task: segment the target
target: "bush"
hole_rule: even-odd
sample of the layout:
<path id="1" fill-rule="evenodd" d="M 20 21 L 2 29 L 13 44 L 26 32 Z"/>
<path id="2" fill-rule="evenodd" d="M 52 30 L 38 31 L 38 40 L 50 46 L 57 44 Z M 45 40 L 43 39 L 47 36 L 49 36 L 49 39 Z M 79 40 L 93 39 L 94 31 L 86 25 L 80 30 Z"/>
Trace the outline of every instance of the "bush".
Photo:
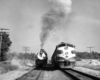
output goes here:
<path id="1" fill-rule="evenodd" d="M 35 60 L 35 54 L 34 53 L 28 54 L 30 53 L 19 53 L 18 58 L 19 59 L 24 59 L 28 60 L 26 59 L 31 60 Z"/>
<path id="2" fill-rule="evenodd" d="M 87 52 L 77 52 L 76 54 L 77 58 L 86 59 L 100 59 L 100 53 L 96 52 L 89 53 Z"/>
<path id="3" fill-rule="evenodd" d="M 11 53 L 7 53 L 7 60 L 12 60 L 13 58 L 18 56 L 19 55 L 15 52 Z"/>
<path id="4" fill-rule="evenodd" d="M 33 53 L 19 53 L 19 54 L 14 52 L 12 53 L 7 53 L 7 60 L 11 60 L 15 57 L 18 57 L 16 58 L 23 60 L 25 59 L 28 60 L 26 59 L 31 60 L 35 60 L 35 54 Z"/>

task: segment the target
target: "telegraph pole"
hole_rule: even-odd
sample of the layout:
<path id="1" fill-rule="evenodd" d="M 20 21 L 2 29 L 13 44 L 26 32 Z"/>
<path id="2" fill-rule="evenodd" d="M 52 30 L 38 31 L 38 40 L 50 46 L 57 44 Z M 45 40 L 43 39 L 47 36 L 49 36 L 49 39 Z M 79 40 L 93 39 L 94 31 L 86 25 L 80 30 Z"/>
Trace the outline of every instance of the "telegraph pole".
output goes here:
<path id="1" fill-rule="evenodd" d="M 92 52 L 92 48 L 95 48 L 93 47 L 88 47 L 86 48 L 90 48 L 90 54 Z"/>
<path id="2" fill-rule="evenodd" d="M 26 54 L 28 50 L 29 52 L 29 47 L 23 47 L 23 48 L 25 52 Z"/>
<path id="3" fill-rule="evenodd" d="M 1 58 L 1 54 L 2 44 L 2 35 L 6 30 L 10 30 L 5 28 L 0 28 L 0 56 Z"/>
<path id="4" fill-rule="evenodd" d="M 93 47 L 86 47 L 90 49 L 90 53 L 92 53 L 92 48 L 95 48 Z M 92 62 L 90 57 L 90 64 Z"/>

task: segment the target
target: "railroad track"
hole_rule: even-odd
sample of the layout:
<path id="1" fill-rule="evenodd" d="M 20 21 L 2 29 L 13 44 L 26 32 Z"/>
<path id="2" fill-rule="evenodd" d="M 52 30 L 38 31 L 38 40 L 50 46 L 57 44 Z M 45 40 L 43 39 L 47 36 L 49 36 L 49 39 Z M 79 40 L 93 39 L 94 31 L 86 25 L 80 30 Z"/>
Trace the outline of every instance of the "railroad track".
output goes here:
<path id="1" fill-rule="evenodd" d="M 60 69 L 64 74 L 70 78 L 72 79 L 70 80 L 100 80 L 100 78 L 87 74 L 73 69 Z"/>
<path id="2" fill-rule="evenodd" d="M 43 70 L 36 70 L 34 69 L 29 72 L 25 74 L 19 78 L 15 79 L 18 80 L 42 80 L 40 78 L 42 77 L 40 77 L 43 72 Z"/>

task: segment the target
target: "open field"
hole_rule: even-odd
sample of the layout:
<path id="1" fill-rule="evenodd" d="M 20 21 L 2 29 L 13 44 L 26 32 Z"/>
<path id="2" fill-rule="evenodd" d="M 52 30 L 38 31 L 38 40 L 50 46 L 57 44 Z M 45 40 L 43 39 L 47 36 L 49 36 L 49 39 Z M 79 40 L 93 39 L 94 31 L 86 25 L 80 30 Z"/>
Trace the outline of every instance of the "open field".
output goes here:
<path id="1" fill-rule="evenodd" d="M 14 58 L 15 59 L 10 60 L 12 61 L 0 62 L 0 74 L 2 74 L 12 71 L 21 69 L 25 70 L 23 69 L 27 69 L 34 66 L 32 65 L 35 64 L 34 61 L 28 60 L 22 60 Z"/>
<path id="2" fill-rule="evenodd" d="M 95 70 L 100 70 L 100 61 L 95 59 L 92 60 L 88 59 L 82 59 L 81 61 L 77 61 L 76 64 L 76 66 L 81 67 L 83 67 Z"/>
<path id="3" fill-rule="evenodd" d="M 8 80 L 6 79 L 10 80 L 14 80 L 19 77 L 27 73 L 28 72 L 34 67 L 35 63 L 34 61 L 30 60 L 23 60 L 15 58 L 14 58 L 9 62 L 0 62 L 0 72 L 1 72 L 0 76 L 0 80 L 2 79 L 3 80 Z M 74 69 L 87 73 L 93 75 L 100 76 L 100 71 L 97 70 L 100 70 L 100 61 L 98 60 L 91 60 L 91 61 L 88 59 L 85 60 L 77 61 L 76 63 L 76 67 Z"/>
<path id="4" fill-rule="evenodd" d="M 9 60 L 4 62 L 0 62 L 0 80 L 14 80 L 24 74 L 31 70 L 33 68 L 35 63 L 34 62 L 34 61 L 26 59 L 27 60 L 23 59 L 19 59 L 15 57 L 11 60 Z"/>
<path id="5" fill-rule="evenodd" d="M 0 62 L 0 74 L 2 74 L 6 73 L 10 71 L 17 70 L 18 68 L 18 66 L 13 65 L 12 66 L 10 62 Z"/>

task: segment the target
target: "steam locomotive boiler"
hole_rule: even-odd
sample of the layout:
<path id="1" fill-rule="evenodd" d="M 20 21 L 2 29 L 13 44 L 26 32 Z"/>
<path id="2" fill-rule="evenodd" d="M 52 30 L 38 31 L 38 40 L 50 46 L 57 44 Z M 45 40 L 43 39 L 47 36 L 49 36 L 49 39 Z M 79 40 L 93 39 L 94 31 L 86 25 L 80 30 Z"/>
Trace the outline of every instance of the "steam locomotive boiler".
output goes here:
<path id="1" fill-rule="evenodd" d="M 44 49 L 40 49 L 40 51 L 41 52 L 37 53 L 35 63 L 37 68 L 46 66 L 47 65 L 48 57 L 46 51 Z"/>
<path id="2" fill-rule="evenodd" d="M 52 56 L 51 60 L 53 65 L 60 68 L 70 68 L 74 67 L 76 59 L 75 61 L 75 56 L 76 58 L 75 50 L 75 46 L 71 44 L 62 42 L 61 43 L 57 45 L 55 50 Z"/>

